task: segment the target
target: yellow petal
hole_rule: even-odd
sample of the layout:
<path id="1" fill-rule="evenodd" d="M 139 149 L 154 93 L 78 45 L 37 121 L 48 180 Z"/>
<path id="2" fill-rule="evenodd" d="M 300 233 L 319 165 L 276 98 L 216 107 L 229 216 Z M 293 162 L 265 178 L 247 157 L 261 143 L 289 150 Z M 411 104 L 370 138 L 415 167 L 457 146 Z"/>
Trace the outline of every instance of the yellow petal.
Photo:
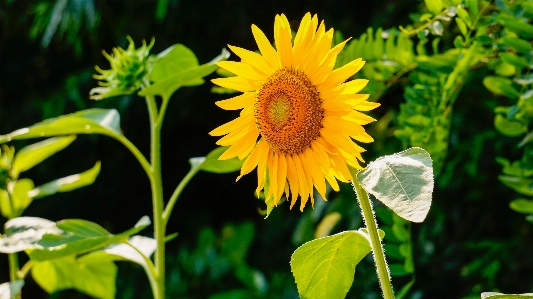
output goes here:
<path id="1" fill-rule="evenodd" d="M 286 18 L 283 14 L 280 16 L 276 16 L 275 23 L 275 42 L 278 54 L 278 56 L 282 66 L 286 67 L 290 67 L 292 64 L 292 51 L 291 34 L 290 27 Z"/>
<path id="2" fill-rule="evenodd" d="M 287 156 L 286 158 L 287 162 L 287 176 L 289 183 L 292 196 L 290 208 L 292 209 L 297 199 L 299 190 L 299 183 L 298 179 L 297 170 L 293 160 L 292 160 L 291 156 Z"/>
<path id="3" fill-rule="evenodd" d="M 223 146 L 227 146 L 231 145 L 235 143 L 249 133 L 249 131 L 254 127 L 242 127 L 241 130 L 235 130 L 221 138 L 215 143 L 218 145 Z"/>
<path id="4" fill-rule="evenodd" d="M 329 171 L 330 165 L 330 159 L 324 148 L 317 142 L 312 142 L 311 146 L 312 150 L 312 151 L 322 167 L 322 168 L 326 174 Z"/>
<path id="5" fill-rule="evenodd" d="M 335 116 L 330 117 L 328 116 L 323 119 L 322 123 L 324 127 L 326 127 L 333 132 L 335 132 L 340 135 L 350 136 L 355 135 L 361 134 L 365 132 L 364 128 L 362 126 L 348 120 Z"/>
<path id="6" fill-rule="evenodd" d="M 287 178 L 287 162 L 284 155 L 279 155 L 278 159 L 277 176 L 277 183 L 278 187 L 277 192 L 275 195 L 275 203 L 277 204 L 279 201 L 283 193 Z"/>
<path id="7" fill-rule="evenodd" d="M 309 185 L 308 185 L 304 169 L 302 166 L 302 164 L 298 155 L 294 155 L 293 154 L 292 159 L 294 162 L 296 169 L 296 170 L 298 177 L 300 190 L 301 200 L 301 205 L 300 209 L 303 210 L 303 208 L 309 197 L 309 193 L 312 192 L 312 187 L 310 191 L 309 189 Z"/>
<path id="8" fill-rule="evenodd" d="M 261 155 L 264 154 L 263 149 L 264 148 L 262 140 L 262 138 L 257 144 L 248 158 L 246 159 L 241 168 L 240 173 L 236 180 L 237 181 L 243 176 L 249 173 L 254 169 L 256 168 L 259 163 Z"/>
<path id="9" fill-rule="evenodd" d="M 220 67 L 238 76 L 249 80 L 256 81 L 260 81 L 265 82 L 268 77 L 263 74 L 258 72 L 249 65 L 241 62 L 229 61 L 222 61 L 215 63 Z"/>
<path id="10" fill-rule="evenodd" d="M 344 66 L 333 71 L 324 82 L 320 84 L 325 87 L 330 86 L 334 86 L 339 84 L 343 82 L 352 76 L 360 70 L 363 66 L 365 62 L 359 58 L 345 65 Z"/>
<path id="11" fill-rule="evenodd" d="M 258 46 L 259 50 L 267 62 L 273 69 L 277 69 L 280 67 L 280 63 L 277 54 L 275 50 L 270 43 L 263 32 L 256 25 L 252 25 L 252 32 Z"/>
<path id="12" fill-rule="evenodd" d="M 246 63 L 252 67 L 257 71 L 264 74 L 268 77 L 275 71 L 267 62 L 264 57 L 254 52 L 246 50 L 242 48 L 228 45 L 228 46 L 235 54 L 241 58 L 242 62 Z"/>
<path id="13" fill-rule="evenodd" d="M 355 79 L 350 81 L 343 84 L 342 85 L 344 86 L 344 90 L 342 94 L 352 94 L 356 93 L 360 91 L 366 86 L 369 81 L 370 80 L 362 79 Z"/>
<path id="14" fill-rule="evenodd" d="M 380 103 L 372 102 L 365 101 L 355 106 L 355 110 L 362 111 L 369 111 L 374 109 L 380 106 Z"/>
<path id="15" fill-rule="evenodd" d="M 236 130 L 240 130 L 242 127 L 247 126 L 254 126 L 255 122 L 255 120 L 253 114 L 245 114 L 247 115 L 242 115 L 239 117 L 229 122 L 218 127 L 210 132 L 208 133 L 212 136 L 221 136 L 229 133 Z"/>
<path id="16" fill-rule="evenodd" d="M 320 133 L 323 138 L 334 146 L 347 152 L 353 152 L 357 151 L 357 148 L 356 148 L 354 143 L 350 138 L 346 136 L 338 135 L 330 131 L 326 128 L 321 128 Z"/>
<path id="17" fill-rule="evenodd" d="M 350 111 L 349 115 L 345 117 L 347 119 L 361 125 L 365 125 L 372 122 L 376 121 L 377 120 L 363 113 L 353 110 L 354 111 Z"/>
<path id="18" fill-rule="evenodd" d="M 370 143 L 374 141 L 374 139 L 368 134 L 364 131 L 356 135 L 351 135 L 349 136 L 356 140 L 360 142 L 366 143 Z"/>
<path id="19" fill-rule="evenodd" d="M 305 176 L 309 193 L 309 196 L 311 200 L 311 203 L 314 207 L 314 194 L 313 177 L 311 171 L 307 162 L 304 154 L 299 154 L 301 155 L 295 155 L 296 158 L 300 160 L 302 168 L 303 168 L 303 172 Z M 303 209 L 304 205 L 301 205 L 301 210 Z"/>
<path id="20" fill-rule="evenodd" d="M 215 102 L 216 105 L 223 109 L 228 110 L 236 110 L 251 106 L 253 106 L 255 102 L 256 98 L 256 94 L 253 92 L 246 92 L 241 95 L 225 100 L 223 100 Z"/>
<path id="21" fill-rule="evenodd" d="M 215 84 L 227 88 L 243 92 L 252 91 L 260 89 L 263 85 L 259 82 L 257 82 L 238 76 L 233 77 L 225 78 L 218 78 L 210 80 Z"/>
<path id="22" fill-rule="evenodd" d="M 278 166 L 279 156 L 277 153 L 274 153 L 273 158 L 268 161 L 269 183 L 269 188 L 268 193 L 265 197 L 266 201 L 270 202 L 270 200 L 273 200 L 273 203 L 277 205 L 275 196 L 277 193 L 278 187 L 278 181 L 277 170 Z"/>
<path id="23" fill-rule="evenodd" d="M 258 195 L 259 191 L 263 189 L 265 181 L 266 175 L 266 169 L 267 163 L 270 158 L 271 154 L 270 147 L 269 149 L 268 145 L 264 148 L 263 149 L 263 154 L 258 158 L 260 159 L 258 165 L 257 169 L 258 179 L 258 186 L 256 190 L 256 194 Z"/>
<path id="24" fill-rule="evenodd" d="M 250 151 L 253 150 L 253 145 L 255 144 L 259 131 L 250 130 L 244 137 L 235 143 L 220 156 L 218 160 L 227 160 L 235 157 L 240 155 L 249 154 Z M 255 134 L 255 139 L 253 138 Z"/>
<path id="25" fill-rule="evenodd" d="M 323 173 L 320 167 L 320 163 L 317 161 L 315 156 L 310 148 L 307 148 L 304 153 L 308 164 L 307 164 L 313 178 L 313 183 L 317 190 L 324 200 L 327 200 L 325 193 L 326 189 L 325 180 Z"/>

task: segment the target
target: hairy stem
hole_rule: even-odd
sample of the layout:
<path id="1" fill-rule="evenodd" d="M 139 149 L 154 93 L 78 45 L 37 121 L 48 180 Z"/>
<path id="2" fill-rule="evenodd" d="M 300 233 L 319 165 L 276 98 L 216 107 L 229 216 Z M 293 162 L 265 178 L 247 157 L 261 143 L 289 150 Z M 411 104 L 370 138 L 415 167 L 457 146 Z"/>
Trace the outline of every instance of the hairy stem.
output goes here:
<path id="1" fill-rule="evenodd" d="M 359 202 L 363 218 L 370 237 L 372 250 L 378 276 L 384 299 L 394 299 L 394 295 L 389 272 L 384 253 L 383 247 L 379 236 L 377 223 L 375 218 L 373 209 L 367 193 L 360 184 L 357 179 L 357 170 L 353 169 L 350 169 L 353 179 L 352 184 L 357 195 Z"/>

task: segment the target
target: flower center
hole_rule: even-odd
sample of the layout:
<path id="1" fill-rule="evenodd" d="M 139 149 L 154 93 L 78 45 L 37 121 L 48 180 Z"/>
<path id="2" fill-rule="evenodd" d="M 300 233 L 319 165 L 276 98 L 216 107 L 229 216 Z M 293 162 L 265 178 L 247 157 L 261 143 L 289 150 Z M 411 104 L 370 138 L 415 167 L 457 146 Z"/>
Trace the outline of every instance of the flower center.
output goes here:
<path id="1" fill-rule="evenodd" d="M 256 100 L 254 113 L 257 125 L 263 137 L 274 151 L 279 154 L 290 155 L 302 153 L 305 149 L 311 145 L 312 141 L 319 137 L 324 113 L 318 91 L 303 71 L 290 68 L 282 68 L 274 73 L 261 88 L 258 93 Z"/>

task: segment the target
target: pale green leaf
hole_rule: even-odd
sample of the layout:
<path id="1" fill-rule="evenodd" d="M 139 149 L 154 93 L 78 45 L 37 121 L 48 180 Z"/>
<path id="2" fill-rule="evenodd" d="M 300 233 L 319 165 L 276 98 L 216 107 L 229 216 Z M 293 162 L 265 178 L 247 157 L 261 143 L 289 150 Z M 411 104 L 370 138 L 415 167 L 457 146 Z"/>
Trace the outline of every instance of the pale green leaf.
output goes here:
<path id="1" fill-rule="evenodd" d="M 17 178 L 20 173 L 28 170 L 54 154 L 65 148 L 77 138 L 74 134 L 70 136 L 58 137 L 51 138 L 22 148 L 16 155 L 13 164 L 12 175 Z"/>
<path id="2" fill-rule="evenodd" d="M 365 234 L 357 231 L 346 231 L 338 234 L 308 242 L 299 247 L 293 254 L 291 258 L 291 269 L 297 284 L 297 288 L 301 298 L 310 298 L 317 299 L 324 298 L 333 299 L 337 298 L 341 299 L 345 297 L 354 279 L 355 266 L 371 251 L 370 243 Z"/>
<path id="3" fill-rule="evenodd" d="M 491 292 L 485 292 L 481 294 L 481 299 L 529 299 L 533 298 L 533 293 L 515 294 L 506 294 Z"/>
<path id="4" fill-rule="evenodd" d="M 34 247 L 41 239 L 44 234 L 54 234 L 61 233 L 54 222 L 45 219 L 34 217 L 18 217 L 20 218 L 15 218 L 8 221 L 4 224 L 6 234 L 0 238 L 0 252 L 8 254 L 22 251 L 28 248 Z"/>
<path id="5" fill-rule="evenodd" d="M 17 217 L 21 215 L 23 211 L 27 208 L 33 199 L 28 196 L 28 192 L 34 188 L 34 182 L 30 179 L 20 179 L 16 181 L 9 184 L 8 188 L 12 188 L 12 193 L 11 198 L 13 202 L 13 206 L 15 210 L 14 214 L 12 214 L 12 217 Z"/>
<path id="6" fill-rule="evenodd" d="M 77 260 L 74 255 L 64 257 L 47 261 L 38 262 L 34 260 L 31 272 L 33 278 L 47 293 L 51 293 L 67 289 L 74 289 L 96 298 L 107 299 L 114 299 L 116 291 L 116 282 L 117 267 L 112 261 L 98 261 L 92 260 L 88 263 Z"/>
<path id="7" fill-rule="evenodd" d="M 468 36 L 468 32 L 466 22 L 459 18 L 455 18 L 455 20 L 457 24 L 459 29 L 463 35 L 463 36 L 467 37 Z"/>
<path id="8" fill-rule="evenodd" d="M 151 82 L 158 82 L 167 79 L 179 73 L 198 66 L 198 61 L 193 51 L 181 44 L 176 44 L 157 55 L 158 60 L 154 65 L 149 76 Z"/>
<path id="9" fill-rule="evenodd" d="M 60 179 L 55 180 L 40 186 L 28 192 L 28 196 L 34 198 L 32 199 L 37 199 L 54 194 L 58 192 L 66 192 L 70 191 L 92 184 L 96 178 L 99 174 L 101 165 L 98 161 L 92 168 L 82 173 L 68 176 Z"/>
<path id="10" fill-rule="evenodd" d="M 229 148 L 227 147 L 218 147 L 210 152 L 205 158 L 205 159 L 199 167 L 204 171 L 208 172 L 217 173 L 228 173 L 237 171 L 241 168 L 244 161 L 239 160 L 237 157 L 227 160 L 221 160 L 217 159 Z"/>
<path id="11" fill-rule="evenodd" d="M 122 135 L 120 128 L 120 118 L 119 114 L 116 110 L 98 109 L 89 109 L 46 120 L 29 127 L 17 130 L 7 135 L 0 135 L 0 143 L 4 143 L 13 140 L 63 135 L 78 134 L 100 134 L 112 136 Z"/>
<path id="12" fill-rule="evenodd" d="M 504 135 L 510 137 L 516 137 L 521 135 L 527 132 L 527 125 L 524 124 L 518 121 L 509 119 L 501 114 L 497 114 L 494 121 L 494 125 L 497 130 Z"/>
<path id="13" fill-rule="evenodd" d="M 519 93 L 513 86 L 513 82 L 509 79 L 500 77 L 492 76 L 488 76 L 483 79 L 483 84 L 488 90 L 497 95 L 504 95 L 510 98 L 514 99 L 518 98 Z"/>
<path id="14" fill-rule="evenodd" d="M 368 165 L 367 168 L 358 173 L 357 177 L 362 187 L 391 209 L 398 215 L 407 220 L 414 222 L 422 222 L 425 218 L 429 210 L 431 205 L 433 186 L 434 185 L 432 161 L 430 156 L 424 149 L 415 147 L 393 155 L 385 156 L 379 158 Z"/>
<path id="15" fill-rule="evenodd" d="M 472 25 L 472 21 L 469 14 L 464 8 L 460 7 L 456 10 L 456 12 L 458 17 L 465 22 L 468 27 L 471 27 Z"/>
<path id="16" fill-rule="evenodd" d="M 22 280 L 16 280 L 12 282 L 8 282 L 0 284 L 0 299 L 10 299 L 14 297 L 15 295 L 19 294 L 21 290 L 24 285 L 24 281 Z"/>
<path id="17" fill-rule="evenodd" d="M 510 208 L 517 212 L 528 214 L 533 214 L 533 200 L 521 199 L 517 199 L 510 202 Z"/>
<path id="18" fill-rule="evenodd" d="M 435 15 L 437 15 L 444 9 L 444 5 L 441 0 L 424 0 L 425 4 L 429 11 Z"/>

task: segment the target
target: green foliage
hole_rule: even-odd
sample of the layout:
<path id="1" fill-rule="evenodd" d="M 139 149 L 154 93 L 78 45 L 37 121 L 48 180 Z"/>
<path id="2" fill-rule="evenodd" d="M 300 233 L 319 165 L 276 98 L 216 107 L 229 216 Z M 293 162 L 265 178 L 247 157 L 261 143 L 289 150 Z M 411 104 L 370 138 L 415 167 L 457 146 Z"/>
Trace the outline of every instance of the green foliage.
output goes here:
<path id="1" fill-rule="evenodd" d="M 367 168 L 357 174 L 357 178 L 365 190 L 370 193 L 400 216 L 407 220 L 414 222 L 422 222 L 430 209 L 433 189 L 433 174 L 432 161 L 430 155 L 424 150 L 420 148 L 411 148 L 405 151 L 392 155 L 381 157 L 369 164 Z"/>
<path id="2" fill-rule="evenodd" d="M 355 267 L 371 250 L 370 244 L 367 235 L 359 231 L 346 231 L 341 233 L 308 242 L 298 248 L 291 257 L 291 268 L 297 284 L 300 296 L 304 298 L 344 298 L 350 287 L 354 278 Z"/>
<path id="3" fill-rule="evenodd" d="M 497 299 L 524 299 L 533 298 L 533 293 L 523 294 L 505 294 L 499 293 L 487 292 L 481 294 L 481 298 L 484 299 L 490 299 L 488 298 Z"/>
<path id="4" fill-rule="evenodd" d="M 239 160 L 237 157 L 227 160 L 219 160 L 218 158 L 226 151 L 228 147 L 218 147 L 210 152 L 205 158 L 191 158 L 191 165 L 196 165 L 203 171 L 214 173 L 228 173 L 238 171 L 241 167 L 244 161 Z M 197 159 L 193 163 L 192 159 Z"/>

